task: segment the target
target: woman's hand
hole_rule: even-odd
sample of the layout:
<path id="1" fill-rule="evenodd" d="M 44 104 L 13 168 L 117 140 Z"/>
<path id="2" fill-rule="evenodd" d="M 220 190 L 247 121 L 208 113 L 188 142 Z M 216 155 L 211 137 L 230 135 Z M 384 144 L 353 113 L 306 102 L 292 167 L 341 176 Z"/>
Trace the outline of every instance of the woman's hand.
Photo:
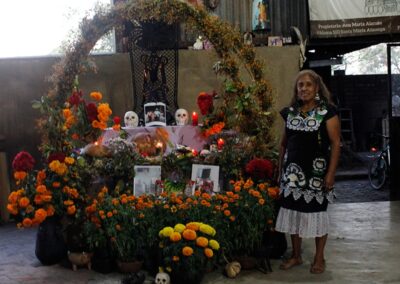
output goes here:
<path id="1" fill-rule="evenodd" d="M 335 181 L 335 175 L 331 173 L 328 172 L 325 177 L 324 182 L 324 187 L 325 187 L 327 191 L 329 191 L 333 190 Z"/>

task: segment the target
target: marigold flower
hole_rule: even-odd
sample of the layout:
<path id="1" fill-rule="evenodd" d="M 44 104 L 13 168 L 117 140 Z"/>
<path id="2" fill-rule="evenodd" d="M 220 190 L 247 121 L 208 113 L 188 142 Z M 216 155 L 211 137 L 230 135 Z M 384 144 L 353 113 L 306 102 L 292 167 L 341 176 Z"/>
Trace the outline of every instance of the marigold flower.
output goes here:
<path id="1" fill-rule="evenodd" d="M 258 201 L 258 202 L 260 205 L 264 205 L 265 201 L 263 198 L 260 198 Z"/>
<path id="2" fill-rule="evenodd" d="M 75 163 L 75 159 L 72 157 L 66 157 L 64 161 L 65 163 L 69 165 L 73 165 Z"/>
<path id="3" fill-rule="evenodd" d="M 36 194 L 34 198 L 34 203 L 38 205 L 41 205 L 43 202 L 42 195 Z"/>
<path id="4" fill-rule="evenodd" d="M 197 236 L 196 232 L 193 230 L 189 229 L 185 229 L 182 234 L 183 238 L 187 240 L 195 240 Z"/>
<path id="5" fill-rule="evenodd" d="M 186 226 L 185 228 L 185 225 L 179 223 L 174 226 L 174 231 L 181 233 L 185 230 Z"/>
<path id="6" fill-rule="evenodd" d="M 230 210 L 224 210 L 224 212 L 223 212 L 225 216 L 230 216 L 231 214 Z"/>
<path id="7" fill-rule="evenodd" d="M 200 247 L 203 247 L 204 248 L 208 246 L 208 239 L 204 237 L 198 237 L 196 240 L 196 245 Z"/>
<path id="8" fill-rule="evenodd" d="M 197 222 L 191 222 L 186 224 L 186 228 L 189 229 L 196 231 L 198 231 L 200 227 L 201 223 Z"/>
<path id="9" fill-rule="evenodd" d="M 29 218 L 24 218 L 22 222 L 23 227 L 28 228 L 32 226 L 32 220 Z"/>
<path id="10" fill-rule="evenodd" d="M 29 205 L 30 201 L 27 197 L 22 197 L 19 201 L 19 205 L 21 208 L 25 208 Z"/>
<path id="11" fill-rule="evenodd" d="M 68 199 L 69 200 L 66 200 L 62 203 L 66 206 L 70 206 L 74 204 L 74 202 L 72 200 Z"/>
<path id="12" fill-rule="evenodd" d="M 170 236 L 174 231 L 175 230 L 171 227 L 164 227 L 160 232 L 163 237 L 170 237 Z"/>
<path id="13" fill-rule="evenodd" d="M 10 214 L 15 215 L 19 214 L 18 213 L 18 210 L 16 204 L 9 204 L 11 203 L 7 204 L 7 210 Z"/>
<path id="14" fill-rule="evenodd" d="M 180 233 L 178 232 L 173 232 L 172 234 L 171 232 L 170 239 L 172 242 L 177 242 L 181 240 L 182 238 Z"/>
<path id="15" fill-rule="evenodd" d="M 109 211 L 108 213 L 107 211 L 107 217 L 110 218 L 113 216 L 113 213 Z"/>
<path id="16" fill-rule="evenodd" d="M 44 209 L 40 208 L 41 209 L 36 210 L 35 215 L 35 217 L 34 217 L 39 223 L 43 222 L 46 218 L 47 217 L 47 213 Z"/>
<path id="17" fill-rule="evenodd" d="M 220 244 L 218 243 L 219 242 L 213 239 L 212 238 L 209 242 L 209 246 L 214 250 L 219 250 L 220 246 Z"/>
<path id="18" fill-rule="evenodd" d="M 43 194 L 47 192 L 47 189 L 45 185 L 38 185 L 36 188 L 36 192 L 40 194 Z"/>
<path id="19" fill-rule="evenodd" d="M 274 199 L 278 197 L 279 193 L 279 187 L 269 187 L 267 190 L 268 195 L 269 197 Z"/>
<path id="20" fill-rule="evenodd" d="M 117 231 L 121 231 L 121 225 L 117 224 L 116 223 L 115 227 Z"/>
<path id="21" fill-rule="evenodd" d="M 17 180 L 24 180 L 26 178 L 27 174 L 27 172 L 23 171 L 17 171 L 15 172 L 14 173 L 14 179 Z"/>
<path id="22" fill-rule="evenodd" d="M 59 188 L 61 185 L 61 183 L 59 182 L 53 182 L 52 185 L 54 188 Z"/>
<path id="23" fill-rule="evenodd" d="M 73 206 L 68 206 L 67 210 L 67 214 L 70 215 L 71 215 L 75 214 L 76 210 L 76 209 L 75 205 L 71 205 Z"/>
<path id="24" fill-rule="evenodd" d="M 49 205 L 46 210 L 47 216 L 53 216 L 55 212 L 55 207 L 54 209 L 53 205 Z"/>
<path id="25" fill-rule="evenodd" d="M 205 254 L 207 258 L 212 258 L 214 254 L 212 249 L 208 248 L 205 248 L 204 250 L 204 254 Z"/>
<path id="26" fill-rule="evenodd" d="M 102 94 L 99 92 L 91 92 L 90 95 L 91 98 L 97 101 L 100 101 L 102 98 Z"/>
<path id="27" fill-rule="evenodd" d="M 172 259 L 174 262 L 178 262 L 179 260 L 179 256 L 173 256 Z"/>
<path id="28" fill-rule="evenodd" d="M 190 247 L 186 246 L 182 248 L 182 254 L 185 256 L 191 256 L 193 253 L 193 249 Z"/>
<path id="29" fill-rule="evenodd" d="M 8 202 L 12 204 L 13 204 L 17 203 L 19 196 L 17 192 L 13 191 L 14 192 L 11 192 L 8 198 Z"/>
<path id="30" fill-rule="evenodd" d="M 206 224 L 201 224 L 199 230 L 204 233 L 211 236 L 214 236 L 216 233 L 215 229 L 211 226 Z"/>
<path id="31" fill-rule="evenodd" d="M 26 213 L 28 214 L 34 211 L 35 209 L 32 205 L 28 205 L 25 210 Z"/>
<path id="32" fill-rule="evenodd" d="M 42 200 L 45 202 L 50 202 L 52 199 L 52 195 L 48 194 L 44 195 L 42 195 Z"/>

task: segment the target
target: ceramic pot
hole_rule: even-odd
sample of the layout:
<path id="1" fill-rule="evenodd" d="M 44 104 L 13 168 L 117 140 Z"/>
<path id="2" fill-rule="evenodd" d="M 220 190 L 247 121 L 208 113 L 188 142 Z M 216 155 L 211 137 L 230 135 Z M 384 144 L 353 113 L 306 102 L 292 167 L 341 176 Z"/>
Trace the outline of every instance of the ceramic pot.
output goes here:
<path id="1" fill-rule="evenodd" d="M 93 255 L 93 253 L 79 252 L 68 252 L 68 258 L 71 263 L 73 267 L 73 270 L 76 271 L 78 266 L 87 266 L 88 269 L 91 270 L 91 259 Z"/>

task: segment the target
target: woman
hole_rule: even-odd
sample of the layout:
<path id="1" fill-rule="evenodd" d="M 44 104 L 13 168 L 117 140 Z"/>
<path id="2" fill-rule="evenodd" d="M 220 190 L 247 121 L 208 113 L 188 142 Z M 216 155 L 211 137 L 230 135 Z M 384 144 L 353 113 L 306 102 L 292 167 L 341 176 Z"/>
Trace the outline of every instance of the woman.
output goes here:
<path id="1" fill-rule="evenodd" d="M 294 266 L 302 264 L 301 251 L 302 237 L 315 237 L 316 250 L 310 272 L 315 274 L 323 273 L 325 269 L 324 250 L 327 239 L 329 221 L 327 213 L 327 204 L 333 200 L 333 192 L 335 173 L 340 153 L 340 124 L 336 109 L 331 101 L 329 92 L 319 75 L 311 70 L 302 70 L 298 75 L 295 82 L 294 93 L 290 106 L 283 109 L 281 113 L 286 125 L 281 144 L 280 151 L 279 167 L 280 171 L 279 176 L 281 188 L 282 202 L 276 224 L 276 230 L 291 234 L 292 248 L 292 254 L 289 259 L 281 264 L 280 268 L 286 270 Z"/>

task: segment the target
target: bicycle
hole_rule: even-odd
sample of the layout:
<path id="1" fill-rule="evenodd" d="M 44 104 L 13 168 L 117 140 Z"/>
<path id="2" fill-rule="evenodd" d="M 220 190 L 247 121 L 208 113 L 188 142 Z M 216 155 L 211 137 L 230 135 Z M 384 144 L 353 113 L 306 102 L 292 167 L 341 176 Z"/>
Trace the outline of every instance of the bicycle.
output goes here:
<path id="1" fill-rule="evenodd" d="M 378 190 L 382 188 L 386 182 L 388 178 L 389 174 L 390 162 L 390 145 L 389 141 L 390 137 L 388 136 L 378 134 L 386 140 L 385 146 L 379 153 L 375 147 L 371 148 L 371 151 L 376 153 L 369 165 L 368 174 L 369 180 L 371 187 Z"/>

